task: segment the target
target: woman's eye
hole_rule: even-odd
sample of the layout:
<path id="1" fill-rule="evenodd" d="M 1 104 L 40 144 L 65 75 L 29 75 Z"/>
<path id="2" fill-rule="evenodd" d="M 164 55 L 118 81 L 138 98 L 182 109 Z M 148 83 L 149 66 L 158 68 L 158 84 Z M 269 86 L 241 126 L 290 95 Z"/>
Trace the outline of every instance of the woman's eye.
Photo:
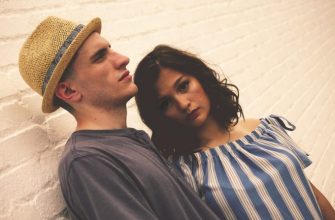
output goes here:
<path id="1" fill-rule="evenodd" d="M 178 87 L 179 92 L 183 92 L 187 91 L 187 90 L 189 86 L 189 81 L 187 80 L 185 81 L 183 81 Z"/>
<path id="2" fill-rule="evenodd" d="M 169 100 L 165 100 L 159 103 L 159 108 L 161 111 L 165 111 L 169 108 L 170 104 L 170 101 Z"/>

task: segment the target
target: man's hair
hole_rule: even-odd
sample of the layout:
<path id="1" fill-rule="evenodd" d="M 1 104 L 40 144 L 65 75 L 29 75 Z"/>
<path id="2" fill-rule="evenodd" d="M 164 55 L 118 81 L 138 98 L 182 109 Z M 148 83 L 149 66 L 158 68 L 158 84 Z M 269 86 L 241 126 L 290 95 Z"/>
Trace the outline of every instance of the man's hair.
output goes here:
<path id="1" fill-rule="evenodd" d="M 239 89 L 233 84 L 228 83 L 226 78 L 220 80 L 219 75 L 216 71 L 207 66 L 204 61 L 192 54 L 166 45 L 158 45 L 148 54 L 141 60 L 135 72 L 134 80 L 139 89 L 135 98 L 142 121 L 152 130 L 153 134 L 152 139 L 160 150 L 170 155 L 172 149 L 170 145 L 178 146 L 178 136 L 181 132 L 184 136 L 180 139 L 185 139 L 185 135 L 188 131 L 180 125 L 172 122 L 164 117 L 157 104 L 157 92 L 155 88 L 155 84 L 159 77 L 161 70 L 165 68 L 176 70 L 194 77 L 200 82 L 211 103 L 211 114 L 222 128 L 228 131 L 231 125 L 237 125 L 240 116 L 244 117 L 242 109 L 239 103 Z"/>

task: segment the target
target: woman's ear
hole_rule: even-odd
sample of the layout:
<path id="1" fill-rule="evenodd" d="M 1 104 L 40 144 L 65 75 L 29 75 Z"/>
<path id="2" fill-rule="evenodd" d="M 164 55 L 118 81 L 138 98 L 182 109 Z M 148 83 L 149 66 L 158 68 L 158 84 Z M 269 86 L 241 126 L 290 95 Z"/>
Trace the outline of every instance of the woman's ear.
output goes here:
<path id="1" fill-rule="evenodd" d="M 65 81 L 65 82 L 59 82 L 55 90 L 55 96 L 56 96 L 60 99 L 66 102 L 71 103 L 80 101 L 81 97 L 81 95 L 70 83 Z"/>

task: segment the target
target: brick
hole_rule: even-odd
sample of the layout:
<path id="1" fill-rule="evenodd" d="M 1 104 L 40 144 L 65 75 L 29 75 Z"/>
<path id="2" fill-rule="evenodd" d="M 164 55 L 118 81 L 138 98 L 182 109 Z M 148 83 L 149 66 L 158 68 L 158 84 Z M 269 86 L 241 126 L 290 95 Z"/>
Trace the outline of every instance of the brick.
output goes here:
<path id="1" fill-rule="evenodd" d="M 47 120 L 46 122 L 48 125 L 48 130 L 49 140 L 52 142 L 58 142 L 63 141 L 68 139 L 72 132 L 74 132 L 76 127 L 76 122 L 72 115 L 71 115 L 63 110 L 58 111 L 63 113 L 59 114 L 58 114 Z"/>
<path id="2" fill-rule="evenodd" d="M 335 202 L 331 200 L 333 195 L 334 195 L 335 187 L 335 178 L 334 176 L 335 168 L 333 164 L 330 168 L 328 166 L 327 169 L 327 174 L 325 182 L 322 189 L 321 189 L 322 191 L 330 202 L 332 202 L 333 205 L 334 203 Z"/>
<path id="3" fill-rule="evenodd" d="M 0 67 L 0 81 L 2 84 L 0 88 L 0 99 L 15 95 L 21 91 L 25 91 L 28 87 L 20 75 L 17 68 L 12 68 L 8 67 L 10 68 L 3 68 L 2 71 Z"/>
<path id="4" fill-rule="evenodd" d="M 48 181 L 55 181 L 55 177 L 51 178 L 50 172 L 39 165 L 37 161 L 33 161 L 25 164 L 14 171 L 4 176 L 1 176 L 0 182 L 1 190 L 1 196 L 0 200 L 1 202 L 0 213 L 4 213 L 8 210 L 10 210 L 14 203 L 18 203 L 25 202 L 33 200 L 35 195 L 44 188 Z"/>
<path id="5" fill-rule="evenodd" d="M 10 83 L 10 81 L 6 76 L 2 75 L 0 75 L 0 81 L 2 84 L 0 88 L 0 99 L 3 98 L 16 94 L 18 91 L 16 87 Z"/>
<path id="6" fill-rule="evenodd" d="M 38 194 L 36 198 L 36 207 L 39 211 L 41 214 L 42 219 L 51 219 L 61 213 L 65 207 L 64 204 L 65 203 L 63 198 L 59 184 L 57 184 L 54 186 L 49 188 Z M 51 204 L 50 201 L 51 197 L 53 202 Z"/>
<path id="7" fill-rule="evenodd" d="M 30 203 L 34 204 L 34 206 L 39 213 L 45 212 L 40 208 L 42 200 L 48 198 L 49 201 L 54 201 L 50 204 L 50 208 L 54 206 L 56 211 L 60 208 L 56 208 L 61 206 L 62 200 L 60 197 L 58 186 L 58 176 L 57 172 L 59 159 L 64 148 L 60 147 L 46 151 L 38 157 L 36 156 L 5 173 L 0 173 L 0 187 L 2 190 L 2 195 L 0 199 L 2 205 L 0 208 L 0 213 L 4 213 L 6 209 L 10 211 L 13 204 Z"/>
<path id="8" fill-rule="evenodd" d="M 47 148 L 49 143 L 46 131 L 41 128 L 37 126 L 32 127 L 27 129 L 28 130 L 21 131 L 9 137 L 4 140 L 0 140 L 0 171 L 4 167 L 12 166 L 21 162 L 29 159 L 41 152 Z"/>
<path id="9" fill-rule="evenodd" d="M 19 72 L 18 67 L 16 67 L 11 69 L 6 73 L 7 75 L 8 80 L 9 78 L 9 83 L 13 86 L 19 91 L 27 90 L 28 88 L 30 91 L 30 88 L 26 83 L 21 76 Z M 15 63 L 17 62 L 16 60 Z"/>
<path id="10" fill-rule="evenodd" d="M 4 106 L 0 107 L 0 115 L 1 121 L 0 128 L 0 132 L 6 129 L 12 128 L 16 128 L 23 124 L 29 123 L 29 119 L 33 116 L 17 102 L 15 102 Z"/>
<path id="11" fill-rule="evenodd" d="M 9 0 L 11 1 L 6 0 L 2 0 L 1 2 L 0 13 L 3 14 L 11 12 L 14 13 L 12 12 L 23 10 L 29 10 L 38 9 L 44 7 L 56 7 L 63 6 L 65 5 L 67 1 L 63 0 L 60 0 L 56 2 L 43 1 L 35 0 L 31 0 L 28 2 L 30 3 L 19 0 Z"/>
<path id="12" fill-rule="evenodd" d="M 22 106 L 24 106 L 27 111 L 32 112 L 30 113 L 34 116 L 33 120 L 37 122 L 42 123 L 43 120 L 45 115 L 47 115 L 42 112 L 42 97 L 38 94 L 33 91 L 30 91 L 32 92 L 28 94 L 23 96 L 21 100 L 22 102 Z"/>
<path id="13" fill-rule="evenodd" d="M 27 203 L 29 204 L 19 205 L 14 205 L 9 215 L 6 219 L 13 219 L 11 220 L 20 219 L 34 219 L 36 220 L 43 219 L 39 213 L 36 209 L 33 204 Z"/>
<path id="14" fill-rule="evenodd" d="M 2 59 L 0 59 L 0 66 L 10 65 L 18 63 L 18 55 L 21 47 L 23 43 L 22 41 L 7 41 L 9 42 L 1 43 L 0 46 L 1 50 L 0 51 L 0 55 Z"/>
<path id="15" fill-rule="evenodd" d="M 147 133 L 151 134 L 151 133 L 150 129 L 145 126 L 138 115 L 138 111 L 136 105 L 131 106 L 133 107 L 128 108 L 127 121 L 127 126 L 129 127 L 133 127 L 137 129 L 146 131 Z"/>

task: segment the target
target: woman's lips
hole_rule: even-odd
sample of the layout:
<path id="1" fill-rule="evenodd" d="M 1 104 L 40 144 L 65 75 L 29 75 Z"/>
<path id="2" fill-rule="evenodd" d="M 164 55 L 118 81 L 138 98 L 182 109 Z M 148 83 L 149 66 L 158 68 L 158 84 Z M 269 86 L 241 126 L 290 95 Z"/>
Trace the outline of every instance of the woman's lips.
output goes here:
<path id="1" fill-rule="evenodd" d="M 194 109 L 191 113 L 190 112 L 188 116 L 191 120 L 195 120 L 200 114 L 199 108 Z"/>

